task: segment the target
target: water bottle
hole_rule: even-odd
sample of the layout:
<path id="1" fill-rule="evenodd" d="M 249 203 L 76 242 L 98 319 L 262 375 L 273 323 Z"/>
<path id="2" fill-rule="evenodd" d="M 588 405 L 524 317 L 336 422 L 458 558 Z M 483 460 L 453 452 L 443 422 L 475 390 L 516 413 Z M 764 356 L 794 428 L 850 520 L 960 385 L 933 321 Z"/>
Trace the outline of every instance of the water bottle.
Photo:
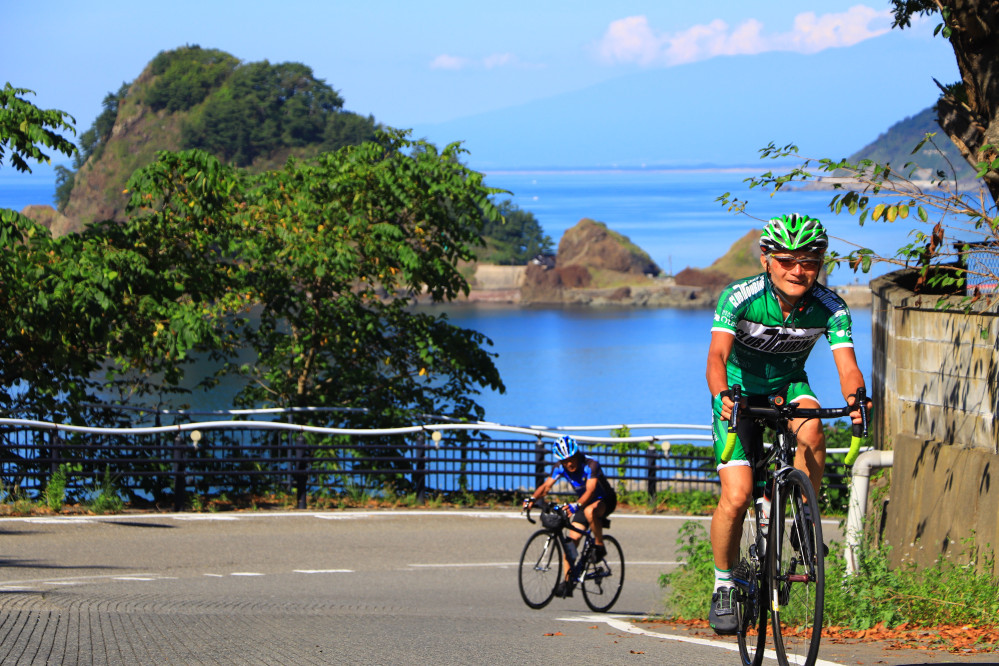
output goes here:
<path id="1" fill-rule="evenodd" d="M 756 513 L 759 518 L 760 531 L 763 536 L 767 536 L 769 523 L 769 516 L 771 509 L 771 503 L 769 498 L 765 494 L 756 500 Z"/>
<path id="2" fill-rule="evenodd" d="M 566 543 L 566 551 L 568 559 L 570 564 L 574 564 L 577 559 L 578 555 L 576 544 L 573 541 L 569 540 Z"/>

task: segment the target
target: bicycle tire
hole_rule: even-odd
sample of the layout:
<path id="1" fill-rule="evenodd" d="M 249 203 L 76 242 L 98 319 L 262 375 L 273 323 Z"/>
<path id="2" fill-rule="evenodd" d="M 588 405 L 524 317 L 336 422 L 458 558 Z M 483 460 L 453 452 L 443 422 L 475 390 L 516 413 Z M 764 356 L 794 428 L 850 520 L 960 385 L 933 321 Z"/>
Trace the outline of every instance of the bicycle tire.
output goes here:
<path id="1" fill-rule="evenodd" d="M 622 549 L 616 539 L 607 534 L 603 538 L 606 553 L 605 557 L 597 563 L 587 562 L 584 568 L 582 586 L 584 600 L 588 607 L 595 612 L 607 612 L 614 604 L 620 595 L 624 580 L 625 572 L 625 563 Z"/>
<path id="2" fill-rule="evenodd" d="M 562 547 L 557 536 L 548 530 L 537 530 L 527 541 L 521 554 L 518 571 L 518 582 L 521 595 L 525 603 L 533 609 L 540 609 L 548 605 L 554 596 L 557 585 L 562 579 Z"/>
<path id="3" fill-rule="evenodd" d="M 759 534 L 759 523 L 755 505 L 751 511 L 747 511 L 743 524 L 743 533 L 740 543 L 739 562 L 732 572 L 738 591 L 739 601 L 737 605 L 738 619 L 737 639 L 743 666 L 761 666 L 764 657 L 768 619 L 767 612 L 766 558 L 764 553 L 757 551 L 757 546 L 763 546 L 765 537 Z"/>
<path id="4" fill-rule="evenodd" d="M 775 648 L 781 666 L 792 664 L 814 664 L 818 654 L 821 638 L 824 598 L 824 554 L 815 551 L 823 548 L 821 525 L 815 493 L 808 477 L 799 470 L 793 470 L 782 479 L 773 504 L 767 556 L 771 619 Z M 806 502 L 811 507 L 812 519 L 807 521 L 802 510 Z M 798 538 L 797 534 L 806 534 L 806 538 Z"/>

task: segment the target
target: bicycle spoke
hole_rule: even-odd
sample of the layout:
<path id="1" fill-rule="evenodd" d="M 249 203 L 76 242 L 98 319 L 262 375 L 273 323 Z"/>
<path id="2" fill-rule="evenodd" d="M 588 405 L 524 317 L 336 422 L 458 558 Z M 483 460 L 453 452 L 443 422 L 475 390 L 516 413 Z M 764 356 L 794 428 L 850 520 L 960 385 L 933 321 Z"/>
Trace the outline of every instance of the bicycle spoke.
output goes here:
<path id="1" fill-rule="evenodd" d="M 616 539 L 609 535 L 604 535 L 604 545 L 607 551 L 605 557 L 599 562 L 586 564 L 583 576 L 582 589 L 585 602 L 590 609 L 597 612 L 605 612 L 611 608 L 620 594 L 624 579 L 625 567 L 623 552 Z"/>
<path id="2" fill-rule="evenodd" d="M 795 469 L 781 484 L 771 523 L 772 534 L 768 547 L 772 551 L 768 556 L 770 600 L 775 647 L 781 664 L 814 663 L 820 644 L 824 596 L 824 560 L 814 555 L 822 548 L 822 536 L 816 508 L 811 509 L 816 513 L 815 520 L 810 520 L 804 513 L 805 504 L 817 507 L 812 487 L 806 476 Z"/>
<path id="3" fill-rule="evenodd" d="M 545 607 L 554 596 L 555 589 L 562 576 L 562 562 L 561 545 L 553 534 L 545 530 L 539 530 L 530 537 L 522 552 L 518 574 L 518 579 L 521 595 L 527 605 L 536 609 Z"/>
<path id="4" fill-rule="evenodd" d="M 759 666 L 763 660 L 766 637 L 767 618 L 766 591 L 764 584 L 764 565 L 762 549 L 764 544 L 754 517 L 755 510 L 749 510 L 743 522 L 743 531 L 740 546 L 740 561 L 733 569 L 732 573 L 738 592 L 739 629 L 737 634 L 740 656 L 744 666 Z"/>

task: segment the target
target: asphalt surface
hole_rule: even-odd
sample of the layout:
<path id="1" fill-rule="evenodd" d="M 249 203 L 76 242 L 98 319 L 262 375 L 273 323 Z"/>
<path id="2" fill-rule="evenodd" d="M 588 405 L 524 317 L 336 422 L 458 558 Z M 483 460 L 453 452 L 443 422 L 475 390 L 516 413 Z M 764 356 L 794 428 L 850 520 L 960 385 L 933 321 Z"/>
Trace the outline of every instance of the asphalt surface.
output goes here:
<path id="1" fill-rule="evenodd" d="M 513 511 L 401 511 L 294 513 L 150 514 L 106 517 L 0 518 L 0 664 L 419 664 L 554 663 L 571 657 L 606 664 L 683 664 L 689 666 L 739 663 L 733 640 L 718 640 L 708 632 L 677 629 L 639 621 L 663 610 L 657 576 L 675 566 L 677 531 L 687 517 L 614 515 L 611 531 L 622 544 L 627 565 L 623 594 L 609 614 L 596 614 L 588 610 L 578 590 L 572 599 L 556 599 L 543 610 L 531 610 L 518 593 L 516 564 L 523 544 L 535 528 Z M 911 650 L 889 651 L 879 644 L 824 645 L 820 657 L 825 664 L 892 664 L 995 663 L 981 655 L 960 656 Z"/>

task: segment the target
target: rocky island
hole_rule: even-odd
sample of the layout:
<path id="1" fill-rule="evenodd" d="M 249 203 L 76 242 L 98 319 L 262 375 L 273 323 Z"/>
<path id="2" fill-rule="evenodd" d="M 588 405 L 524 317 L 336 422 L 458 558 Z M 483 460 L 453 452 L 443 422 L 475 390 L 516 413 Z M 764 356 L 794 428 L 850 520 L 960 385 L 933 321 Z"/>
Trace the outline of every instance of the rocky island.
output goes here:
<path id="1" fill-rule="evenodd" d="M 470 264 L 470 293 L 460 301 L 467 303 L 531 306 L 552 306 L 714 308 L 721 290 L 730 282 L 760 272 L 759 230 L 755 229 L 736 241 L 725 254 L 705 269 L 687 268 L 673 276 L 665 275 L 644 250 L 636 246 L 626 237 L 610 229 L 603 223 L 585 218 L 564 233 L 554 256 L 537 258 L 526 266 L 502 266 L 487 264 Z M 853 287 L 839 291 L 850 306 L 865 306 L 870 304 L 870 291 L 865 287 Z"/>

